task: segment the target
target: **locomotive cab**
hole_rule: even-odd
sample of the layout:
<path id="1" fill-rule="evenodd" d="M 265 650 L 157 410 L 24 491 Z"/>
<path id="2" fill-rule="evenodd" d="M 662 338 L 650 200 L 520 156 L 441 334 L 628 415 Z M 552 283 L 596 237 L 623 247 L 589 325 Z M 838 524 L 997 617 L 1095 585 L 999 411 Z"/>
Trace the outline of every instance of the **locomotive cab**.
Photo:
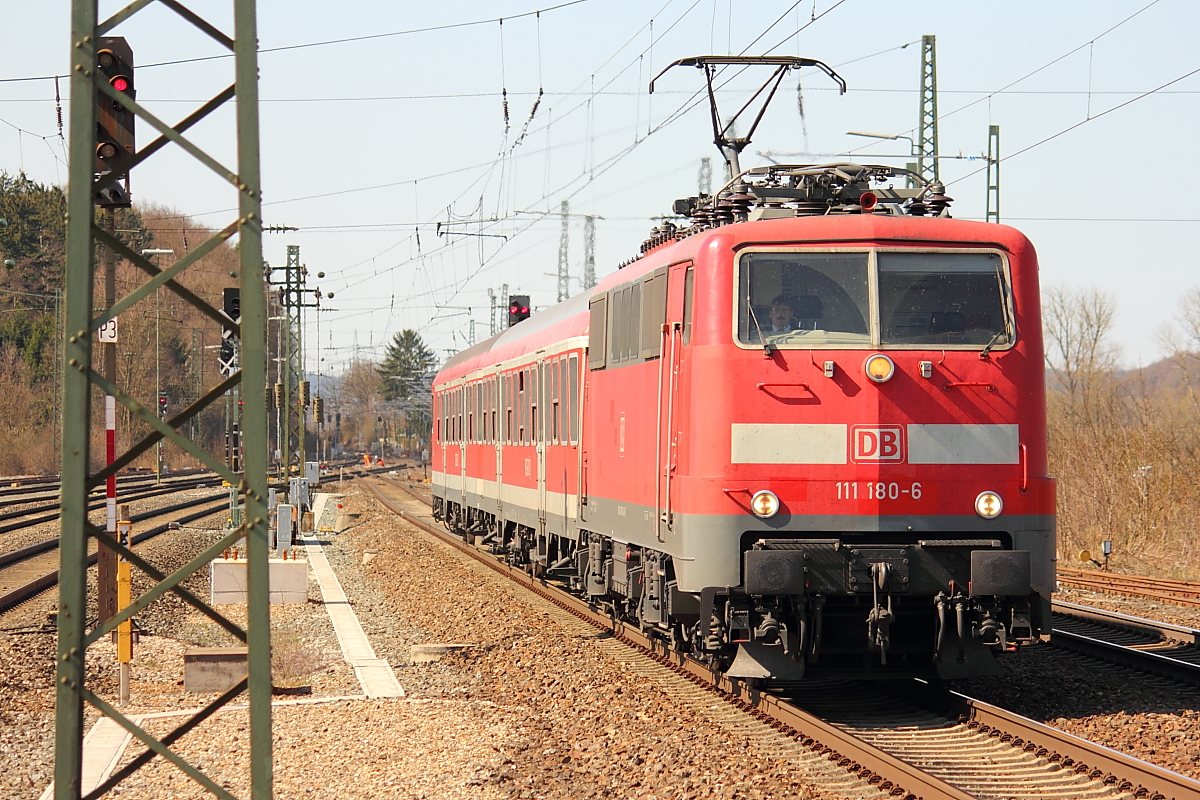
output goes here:
<path id="1" fill-rule="evenodd" d="M 717 488 L 733 541 L 725 568 L 700 577 L 691 562 L 676 561 L 681 584 L 703 582 L 692 645 L 736 677 L 793 678 L 812 673 L 866 677 L 937 676 L 948 678 L 999 673 L 993 655 L 1047 633 L 1053 576 L 1053 481 L 1045 477 L 1044 395 L 1035 258 L 1025 238 L 1010 229 L 939 219 L 862 218 L 835 221 L 824 218 L 747 225 L 746 242 L 729 242 L 728 266 L 698 273 L 697 313 L 728 321 L 699 327 L 691 365 L 682 367 L 697 418 L 729 420 L 723 431 L 711 425 L 689 431 L 692 447 L 684 458 L 694 493 Z M 714 514 L 681 519 L 709 530 L 681 533 L 681 542 L 702 538 L 718 549 Z M 721 299 L 705 278 L 730 287 Z"/>

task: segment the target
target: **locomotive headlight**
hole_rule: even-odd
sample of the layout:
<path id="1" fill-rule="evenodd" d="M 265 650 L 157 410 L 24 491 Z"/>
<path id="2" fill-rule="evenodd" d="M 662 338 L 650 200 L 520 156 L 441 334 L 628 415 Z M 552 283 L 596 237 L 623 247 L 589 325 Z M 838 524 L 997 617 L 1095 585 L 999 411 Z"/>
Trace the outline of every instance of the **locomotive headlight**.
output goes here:
<path id="1" fill-rule="evenodd" d="M 777 496 L 772 492 L 768 490 L 760 490 L 753 495 L 751 502 L 751 507 L 752 511 L 757 517 L 765 519 L 773 517 L 779 510 L 780 506 L 780 502 Z"/>
<path id="2" fill-rule="evenodd" d="M 984 491 L 978 495 L 975 501 L 975 509 L 978 515 L 986 519 L 993 519 L 1000 515 L 1003 508 L 1003 503 L 999 495 L 992 491 Z"/>
<path id="3" fill-rule="evenodd" d="M 868 357 L 864 363 L 864 370 L 868 378 L 877 383 L 883 383 L 889 380 L 893 375 L 895 371 L 895 367 L 894 363 L 888 356 L 881 354 L 875 354 Z"/>

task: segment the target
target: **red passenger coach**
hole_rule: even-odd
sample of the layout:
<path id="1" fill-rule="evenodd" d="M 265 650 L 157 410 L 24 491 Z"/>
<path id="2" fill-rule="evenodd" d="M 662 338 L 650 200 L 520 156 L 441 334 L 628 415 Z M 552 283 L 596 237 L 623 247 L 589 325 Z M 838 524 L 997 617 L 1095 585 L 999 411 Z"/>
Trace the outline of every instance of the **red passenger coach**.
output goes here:
<path id="1" fill-rule="evenodd" d="M 1044 377 L 1037 260 L 1029 240 L 1011 227 L 950 219 L 941 185 L 895 188 L 910 173 L 887 167 L 840 164 L 749 169 L 719 195 L 676 202 L 691 225 L 658 227 L 638 258 L 587 291 L 453 357 L 435 380 L 434 509 L 448 527 L 537 574 L 561 582 L 736 677 L 797 679 L 803 675 L 965 677 L 999 672 L 993 655 L 1048 633 L 1054 572 L 1054 482 L 1047 475 Z"/>

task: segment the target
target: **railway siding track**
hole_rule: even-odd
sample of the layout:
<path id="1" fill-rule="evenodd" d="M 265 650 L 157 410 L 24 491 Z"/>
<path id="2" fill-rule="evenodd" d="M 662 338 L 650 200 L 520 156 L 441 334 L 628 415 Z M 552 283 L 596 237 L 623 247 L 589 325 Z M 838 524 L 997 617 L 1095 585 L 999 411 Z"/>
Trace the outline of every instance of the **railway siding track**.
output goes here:
<path id="1" fill-rule="evenodd" d="M 715 673 L 702 664 L 666 651 L 661 644 L 647 638 L 636 628 L 615 621 L 575 597 L 560 591 L 461 542 L 423 516 L 403 507 L 399 491 L 428 506 L 429 497 L 402 483 L 363 481 L 384 506 L 416 526 L 514 580 L 523 587 L 604 631 L 694 684 L 716 694 L 741 711 L 788 736 L 889 795 L 916 798 L 1004 798 L 1032 796 L 1050 798 L 1121 797 L 1165 800 L 1200 797 L 1200 782 L 963 695 L 938 690 L 913 682 L 902 694 L 918 707 L 885 717 L 842 718 L 832 722 L 797 705 L 787 693 L 763 692 Z M 834 707 L 853 708 L 853 702 L 844 699 Z M 851 692 L 880 691 L 855 687 Z"/>
<path id="2" fill-rule="evenodd" d="M 45 571 L 55 558 L 49 551 L 57 549 L 59 539 L 55 538 L 15 551 L 0 555 L 0 567 L 6 577 L 1 585 L 16 585 L 0 597 L 0 613 L 6 612 L 56 585 L 58 580 L 58 570 Z M 151 519 L 203 504 L 204 507 L 168 522 L 134 534 L 133 543 L 138 544 L 170 530 L 174 523 L 185 524 L 224 510 L 228 507 L 228 500 L 224 498 L 202 498 L 135 515 L 135 519 Z M 94 565 L 99 557 L 94 549 L 88 557 L 88 566 Z M 7 577 L 15 572 L 17 577 Z"/>
<path id="3" fill-rule="evenodd" d="M 1200 683 L 1200 630 L 1056 600 L 1053 605 L 1054 615 L 1052 643 L 1065 648 L 1194 683 Z"/>
<path id="4" fill-rule="evenodd" d="M 1096 592 L 1140 597 L 1194 607 L 1200 607 L 1200 583 L 1129 575 L 1090 570 L 1060 568 L 1056 576 L 1060 584 Z"/>

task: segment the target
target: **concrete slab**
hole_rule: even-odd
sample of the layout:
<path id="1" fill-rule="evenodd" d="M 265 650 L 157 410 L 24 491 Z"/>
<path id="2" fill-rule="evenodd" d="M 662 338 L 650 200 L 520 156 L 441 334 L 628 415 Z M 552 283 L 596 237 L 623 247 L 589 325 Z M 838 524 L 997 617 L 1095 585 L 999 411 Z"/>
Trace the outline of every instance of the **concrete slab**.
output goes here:
<path id="1" fill-rule="evenodd" d="M 298 604 L 307 602 L 308 576 L 308 563 L 301 560 L 269 559 L 269 602 L 275 604 Z M 246 559 L 214 559 L 210 564 L 210 600 L 213 605 L 246 603 L 247 582 Z"/>
<path id="2" fill-rule="evenodd" d="M 391 668 L 385 660 L 379 659 L 374 651 L 318 541 L 312 537 L 302 540 L 307 550 L 309 562 L 318 581 L 324 601 L 345 659 L 353 668 L 365 694 L 370 698 L 403 697 L 404 692 Z"/>

